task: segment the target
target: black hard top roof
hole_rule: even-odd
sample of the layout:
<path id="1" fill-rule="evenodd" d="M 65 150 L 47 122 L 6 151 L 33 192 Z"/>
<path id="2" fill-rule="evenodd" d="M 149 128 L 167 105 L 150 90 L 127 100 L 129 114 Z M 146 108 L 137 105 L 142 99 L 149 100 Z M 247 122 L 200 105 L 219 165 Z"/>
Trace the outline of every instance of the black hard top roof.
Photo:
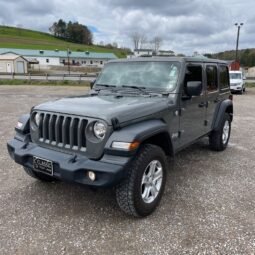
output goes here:
<path id="1" fill-rule="evenodd" d="M 222 60 L 206 58 L 207 57 L 136 57 L 136 58 L 118 59 L 112 60 L 107 63 L 116 63 L 125 62 L 150 62 L 154 61 L 159 62 L 173 61 L 180 62 L 195 62 L 212 63 L 216 63 L 227 64 L 227 62 Z"/>

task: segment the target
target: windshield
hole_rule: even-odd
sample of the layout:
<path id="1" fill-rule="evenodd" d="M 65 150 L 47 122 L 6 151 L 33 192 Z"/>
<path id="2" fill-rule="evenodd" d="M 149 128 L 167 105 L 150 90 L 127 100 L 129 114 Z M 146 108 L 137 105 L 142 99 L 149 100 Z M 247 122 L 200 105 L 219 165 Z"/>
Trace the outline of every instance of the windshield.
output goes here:
<path id="1" fill-rule="evenodd" d="M 230 79 L 242 79 L 241 73 L 230 73 Z"/>
<path id="2" fill-rule="evenodd" d="M 106 65 L 101 74 L 96 81 L 96 85 L 107 85 L 119 87 L 126 86 L 133 86 L 142 87 L 148 89 L 170 90 L 174 89 L 177 83 L 180 70 L 180 63 L 176 62 L 155 62 L 152 61 L 148 62 L 122 62 L 110 63 Z"/>

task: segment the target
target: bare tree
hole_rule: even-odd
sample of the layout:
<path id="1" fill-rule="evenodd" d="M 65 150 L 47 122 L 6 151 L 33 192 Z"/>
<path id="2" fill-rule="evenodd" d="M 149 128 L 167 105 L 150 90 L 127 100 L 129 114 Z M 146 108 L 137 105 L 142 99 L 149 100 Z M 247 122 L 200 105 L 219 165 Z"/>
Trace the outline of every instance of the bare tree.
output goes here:
<path id="1" fill-rule="evenodd" d="M 135 33 L 131 34 L 131 39 L 133 43 L 134 47 L 135 50 L 139 49 L 141 37 L 139 33 L 137 32 L 133 32 Z"/>
<path id="2" fill-rule="evenodd" d="M 151 42 L 153 46 L 155 52 L 156 54 L 162 45 L 163 39 L 161 37 L 157 36 L 155 36 L 152 40 Z"/>
<path id="3" fill-rule="evenodd" d="M 145 35 L 141 33 L 135 32 L 132 34 L 130 35 L 132 36 L 130 36 L 133 43 L 134 47 L 135 50 L 139 49 L 145 44 L 147 40 Z"/>
<path id="4" fill-rule="evenodd" d="M 146 48 L 145 47 L 145 46 L 147 43 L 147 39 L 146 35 L 142 34 L 144 35 L 141 35 L 140 44 L 140 49 Z"/>

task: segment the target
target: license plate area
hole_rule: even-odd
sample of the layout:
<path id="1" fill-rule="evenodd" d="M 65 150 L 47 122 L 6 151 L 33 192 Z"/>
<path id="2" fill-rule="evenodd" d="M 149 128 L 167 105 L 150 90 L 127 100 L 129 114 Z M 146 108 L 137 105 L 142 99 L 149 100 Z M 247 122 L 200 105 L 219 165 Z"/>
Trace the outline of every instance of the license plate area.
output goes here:
<path id="1" fill-rule="evenodd" d="M 36 171 L 41 172 L 45 174 L 50 175 L 52 176 L 53 174 L 53 162 L 49 160 L 38 157 L 35 157 L 34 155 L 33 160 L 33 169 Z"/>

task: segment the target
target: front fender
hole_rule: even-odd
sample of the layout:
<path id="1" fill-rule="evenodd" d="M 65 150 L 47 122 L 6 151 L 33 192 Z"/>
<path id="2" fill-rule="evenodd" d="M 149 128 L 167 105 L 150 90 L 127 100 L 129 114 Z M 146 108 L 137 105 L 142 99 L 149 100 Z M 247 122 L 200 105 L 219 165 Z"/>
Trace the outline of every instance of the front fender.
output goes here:
<path id="1" fill-rule="evenodd" d="M 128 126 L 121 129 L 113 132 L 111 136 L 109 138 L 105 146 L 105 153 L 108 154 L 112 154 L 116 155 L 117 154 L 122 155 L 133 154 L 137 151 L 136 150 L 131 152 L 122 151 L 112 148 L 112 144 L 114 141 L 125 142 L 131 142 L 138 141 L 141 143 L 150 138 L 158 134 L 163 133 L 167 133 L 169 137 L 170 142 L 171 144 L 171 137 L 169 134 L 168 128 L 166 124 L 162 121 L 160 120 L 147 120 L 149 121 L 145 121 Z"/>

